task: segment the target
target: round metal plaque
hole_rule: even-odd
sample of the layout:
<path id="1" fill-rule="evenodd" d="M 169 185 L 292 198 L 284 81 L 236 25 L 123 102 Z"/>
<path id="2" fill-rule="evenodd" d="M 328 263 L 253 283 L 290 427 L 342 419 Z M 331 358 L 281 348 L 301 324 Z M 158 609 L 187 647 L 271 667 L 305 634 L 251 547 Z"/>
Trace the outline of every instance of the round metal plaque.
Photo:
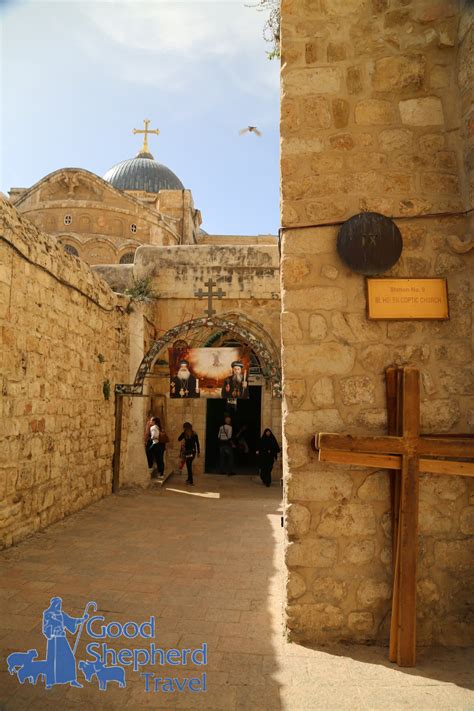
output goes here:
<path id="1" fill-rule="evenodd" d="M 337 241 L 337 250 L 343 262 L 354 271 L 368 276 L 381 274 L 391 268 L 398 260 L 402 252 L 403 244 L 401 233 L 395 223 L 390 219 L 380 214 L 372 212 L 365 212 L 354 216 L 345 222 L 339 230 Z"/>

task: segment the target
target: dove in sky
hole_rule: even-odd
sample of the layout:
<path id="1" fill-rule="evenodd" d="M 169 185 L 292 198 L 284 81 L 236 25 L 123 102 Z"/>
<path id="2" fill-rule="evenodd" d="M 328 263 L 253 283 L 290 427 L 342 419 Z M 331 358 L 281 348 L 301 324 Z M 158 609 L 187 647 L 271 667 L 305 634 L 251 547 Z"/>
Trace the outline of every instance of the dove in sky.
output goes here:
<path id="1" fill-rule="evenodd" d="M 246 133 L 254 133 L 258 136 L 262 136 L 262 132 L 258 130 L 258 128 L 254 126 L 249 126 L 245 128 L 244 128 L 239 131 L 239 135 L 242 135 Z"/>

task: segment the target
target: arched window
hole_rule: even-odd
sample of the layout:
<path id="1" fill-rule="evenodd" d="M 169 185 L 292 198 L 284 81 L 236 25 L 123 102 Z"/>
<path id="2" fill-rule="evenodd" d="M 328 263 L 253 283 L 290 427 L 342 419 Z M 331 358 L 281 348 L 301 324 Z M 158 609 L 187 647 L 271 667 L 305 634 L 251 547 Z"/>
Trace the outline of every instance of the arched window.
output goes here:
<path id="1" fill-rule="evenodd" d="M 79 257 L 79 254 L 77 250 L 74 246 L 67 244 L 64 245 L 64 250 L 65 252 L 74 256 Z"/>
<path id="2" fill-rule="evenodd" d="M 69 225 L 72 224 L 73 218 L 72 220 L 72 215 L 68 214 L 67 213 L 64 217 L 64 223 L 65 225 Z"/>
<path id="3" fill-rule="evenodd" d="M 133 264 L 134 262 L 134 252 L 129 252 L 122 255 L 119 262 L 121 264 Z"/>
<path id="4" fill-rule="evenodd" d="M 137 225 L 133 223 L 130 226 L 130 230 L 132 233 L 136 233 L 137 231 Z"/>

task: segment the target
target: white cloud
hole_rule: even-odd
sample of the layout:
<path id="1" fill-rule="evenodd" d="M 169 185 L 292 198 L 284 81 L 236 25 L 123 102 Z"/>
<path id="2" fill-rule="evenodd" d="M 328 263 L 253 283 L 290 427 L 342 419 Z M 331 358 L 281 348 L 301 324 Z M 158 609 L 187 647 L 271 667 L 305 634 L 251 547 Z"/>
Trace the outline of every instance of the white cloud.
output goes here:
<path id="1" fill-rule="evenodd" d="M 209 54 L 235 54 L 239 47 L 248 43 L 249 33 L 252 24 L 250 20 L 235 22 L 232 5 L 218 6 L 211 3 L 178 3 L 171 5 L 167 3 L 133 2 L 123 3 L 103 3 L 84 8 L 85 12 L 105 36 L 129 50 L 139 50 L 160 54 L 166 52 L 190 52 L 197 51 Z M 216 23 L 216 11 L 220 22 Z"/>
<path id="2" fill-rule="evenodd" d="M 230 80 L 239 85 L 239 90 L 255 96 L 278 94 L 278 68 L 276 63 L 269 63 L 265 55 L 266 47 L 262 37 L 263 15 L 239 3 L 222 0 L 218 2 L 203 2 L 196 0 L 184 2 L 144 2 L 140 0 L 121 2 L 111 1 L 81 5 L 82 14 L 92 28 L 86 40 L 82 29 L 80 43 L 109 72 L 123 79 L 179 92 L 194 87 L 206 62 L 218 62 L 226 71 Z"/>

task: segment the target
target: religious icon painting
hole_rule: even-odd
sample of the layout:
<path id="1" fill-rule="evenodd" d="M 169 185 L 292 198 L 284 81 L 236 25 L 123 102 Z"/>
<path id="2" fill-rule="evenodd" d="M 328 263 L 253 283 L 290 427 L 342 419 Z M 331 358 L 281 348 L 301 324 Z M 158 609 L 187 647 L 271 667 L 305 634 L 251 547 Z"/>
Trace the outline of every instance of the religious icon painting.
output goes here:
<path id="1" fill-rule="evenodd" d="M 250 354 L 247 348 L 243 347 L 205 348 L 169 348 L 170 382 L 170 398 L 195 398 L 199 397 L 235 399 L 242 398 L 248 398 L 248 376 L 250 360 Z"/>

